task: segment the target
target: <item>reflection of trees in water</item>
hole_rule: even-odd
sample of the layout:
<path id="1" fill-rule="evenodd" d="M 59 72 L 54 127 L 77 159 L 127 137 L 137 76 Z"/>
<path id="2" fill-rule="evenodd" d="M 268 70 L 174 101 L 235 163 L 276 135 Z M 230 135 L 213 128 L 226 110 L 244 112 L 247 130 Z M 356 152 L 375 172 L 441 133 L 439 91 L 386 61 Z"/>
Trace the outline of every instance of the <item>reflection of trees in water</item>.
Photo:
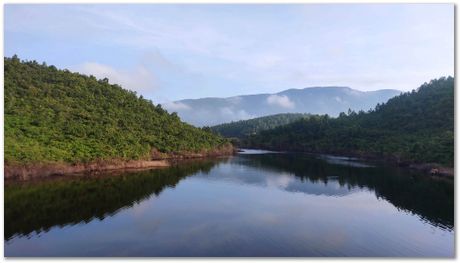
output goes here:
<path id="1" fill-rule="evenodd" d="M 305 180 L 315 183 L 321 182 L 326 184 L 331 177 L 338 181 L 341 186 L 351 188 L 357 187 L 370 189 L 374 191 L 377 197 L 389 201 L 399 209 L 405 210 L 415 214 L 434 225 L 450 229 L 454 227 L 454 188 L 453 181 L 449 180 L 442 180 L 412 171 L 395 167 L 372 167 L 362 168 L 330 164 L 327 161 L 303 155 L 285 154 L 264 154 L 262 155 L 253 155 L 244 157 L 240 160 L 245 164 L 263 169 L 268 169 L 280 172 L 289 172 L 304 181 Z"/>
<path id="2" fill-rule="evenodd" d="M 96 218 L 102 219 L 107 216 L 111 216 L 123 208 L 129 207 L 149 197 L 153 194 L 158 195 L 167 187 L 175 187 L 181 179 L 199 172 L 208 173 L 217 162 L 213 160 L 194 161 L 164 169 L 133 172 L 116 175 L 99 176 L 95 178 L 63 178 L 63 180 L 48 180 L 36 183 L 15 183 L 5 187 L 5 233 L 4 238 L 8 240 L 15 235 L 27 235 L 34 231 L 47 231 L 54 226 L 62 226 L 70 224 L 76 224 L 83 221 L 88 222 Z"/>
<path id="3" fill-rule="evenodd" d="M 52 227 L 91 221 L 95 218 L 101 219 L 114 214 L 121 209 L 128 207 L 149 197 L 153 194 L 158 195 L 167 187 L 174 187 L 184 178 L 199 172 L 208 173 L 219 161 L 211 160 L 193 161 L 166 169 L 135 172 L 109 176 L 102 176 L 95 178 L 63 178 L 59 180 L 51 180 L 35 183 L 28 183 L 12 184 L 5 187 L 5 239 L 9 239 L 15 235 L 27 235 L 34 231 L 47 231 Z M 263 155 L 249 155 L 239 158 L 233 158 L 235 162 L 265 170 L 291 173 L 304 182 L 308 181 L 314 183 L 326 183 L 330 180 L 336 180 L 341 186 L 351 188 L 359 187 L 373 190 L 378 197 L 388 200 L 398 208 L 415 213 L 432 224 L 452 229 L 454 224 L 454 189 L 452 181 L 437 180 L 405 170 L 385 167 L 361 168 L 342 166 L 329 164 L 323 160 L 312 158 L 305 155 L 265 154 Z"/>

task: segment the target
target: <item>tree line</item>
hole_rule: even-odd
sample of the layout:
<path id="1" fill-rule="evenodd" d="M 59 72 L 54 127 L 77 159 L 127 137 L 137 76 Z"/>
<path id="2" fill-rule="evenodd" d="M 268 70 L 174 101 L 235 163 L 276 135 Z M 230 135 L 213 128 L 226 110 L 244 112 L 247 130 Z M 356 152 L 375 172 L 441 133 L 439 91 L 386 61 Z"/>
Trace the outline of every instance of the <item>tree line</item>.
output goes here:
<path id="1" fill-rule="evenodd" d="M 260 132 L 264 130 L 272 129 L 279 126 L 285 125 L 304 118 L 308 118 L 311 114 L 299 113 L 281 113 L 283 114 L 278 114 L 255 118 L 247 120 L 243 120 L 227 123 L 222 124 L 210 127 L 212 131 L 226 137 L 242 138 L 246 136 L 258 134 Z"/>
<path id="2" fill-rule="evenodd" d="M 453 167 L 454 161 L 454 77 L 442 77 L 423 84 L 417 89 L 402 94 L 391 99 L 386 103 L 380 104 L 367 112 L 362 111 L 356 112 L 341 113 L 338 118 L 332 118 L 326 115 L 316 115 L 252 135 L 246 136 L 240 143 L 244 147 L 310 152 L 345 154 L 391 158 L 403 162 L 414 162 L 437 163 Z"/>

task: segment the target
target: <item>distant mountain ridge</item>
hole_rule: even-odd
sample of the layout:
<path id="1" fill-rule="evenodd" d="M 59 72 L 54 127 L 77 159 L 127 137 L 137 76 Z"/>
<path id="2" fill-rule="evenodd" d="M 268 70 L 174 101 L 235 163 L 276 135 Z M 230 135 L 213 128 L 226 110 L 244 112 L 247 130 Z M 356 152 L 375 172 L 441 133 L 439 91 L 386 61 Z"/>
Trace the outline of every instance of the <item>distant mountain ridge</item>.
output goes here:
<path id="1" fill-rule="evenodd" d="M 188 99 L 167 103 L 163 105 L 169 112 L 177 112 L 181 119 L 191 124 L 199 126 L 211 126 L 233 121 L 243 120 L 282 113 L 294 113 L 327 114 L 331 116 L 337 116 L 342 112 L 346 112 L 350 109 L 357 111 L 363 110 L 366 111 L 375 107 L 378 103 L 382 103 L 395 96 L 399 95 L 401 91 L 390 89 L 385 89 L 373 91 L 361 91 L 352 89 L 348 87 L 332 86 L 326 86 L 324 87 L 312 87 L 301 89 L 290 89 L 271 94 L 259 94 L 245 95 L 223 98 L 211 97 L 196 99 Z"/>
<path id="2" fill-rule="evenodd" d="M 454 78 L 449 76 L 433 80 L 410 92 L 406 92 L 389 100 L 385 103 L 377 105 L 374 110 L 367 112 L 352 112 L 342 114 L 337 118 L 332 118 L 325 116 L 312 116 L 281 126 L 251 135 L 241 141 L 241 146 L 248 148 L 329 154 L 335 154 L 348 156 L 353 155 L 386 159 L 402 164 L 422 163 L 427 167 L 434 167 L 438 164 L 453 168 L 454 162 Z"/>

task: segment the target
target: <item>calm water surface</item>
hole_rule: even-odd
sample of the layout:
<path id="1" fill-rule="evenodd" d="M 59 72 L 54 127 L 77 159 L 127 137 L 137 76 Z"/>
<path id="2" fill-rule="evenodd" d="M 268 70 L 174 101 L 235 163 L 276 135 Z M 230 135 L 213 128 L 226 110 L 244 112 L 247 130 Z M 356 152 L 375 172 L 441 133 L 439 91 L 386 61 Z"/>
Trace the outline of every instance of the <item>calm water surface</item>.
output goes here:
<path id="1" fill-rule="evenodd" d="M 336 157 L 250 151 L 227 159 L 198 160 L 165 169 L 92 177 L 67 177 L 37 182 L 7 183 L 5 189 L 5 256 L 13 256 L 387 256 L 454 257 L 454 186 L 451 180 L 438 179 L 401 169 L 364 163 L 358 160 Z"/>

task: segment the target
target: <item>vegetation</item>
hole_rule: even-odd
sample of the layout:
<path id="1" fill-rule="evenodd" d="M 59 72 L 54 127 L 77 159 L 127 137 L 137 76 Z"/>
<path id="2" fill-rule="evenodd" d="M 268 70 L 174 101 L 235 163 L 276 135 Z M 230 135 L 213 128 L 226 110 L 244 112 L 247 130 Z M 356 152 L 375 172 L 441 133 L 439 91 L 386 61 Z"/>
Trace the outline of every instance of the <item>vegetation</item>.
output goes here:
<path id="1" fill-rule="evenodd" d="M 300 113 L 286 113 L 282 114 L 278 114 L 267 116 L 246 120 L 242 120 L 234 122 L 217 125 L 210 128 L 213 131 L 223 136 L 228 137 L 242 138 L 249 135 L 253 135 L 257 134 L 261 131 L 270 129 L 275 128 L 279 126 L 285 125 L 304 118 L 307 118 L 311 115 Z"/>
<path id="2" fill-rule="evenodd" d="M 321 116 L 312 116 L 287 125 L 264 131 L 256 135 L 250 136 L 242 142 L 244 147 L 251 147 L 281 150 L 362 155 L 381 157 L 388 157 L 400 161 L 431 163 L 437 163 L 453 167 L 454 159 L 454 77 L 443 77 L 424 84 L 416 90 L 402 94 L 391 99 L 386 104 L 378 104 L 374 109 L 367 112 L 355 112 L 341 113 L 338 118 L 331 118 L 327 115 Z"/>
<path id="3" fill-rule="evenodd" d="M 32 61 L 21 61 L 15 56 L 11 58 L 4 58 L 5 134 L 5 164 L 18 164 L 65 162 L 71 163 L 113 159 L 148 159 L 152 152 L 170 153 L 210 151 L 228 143 L 228 141 L 208 131 L 194 127 L 181 121 L 175 112 L 170 114 L 159 105 L 156 105 L 133 92 L 122 89 L 119 85 L 110 85 L 107 79 L 98 80 L 93 76 L 86 76 Z"/>

